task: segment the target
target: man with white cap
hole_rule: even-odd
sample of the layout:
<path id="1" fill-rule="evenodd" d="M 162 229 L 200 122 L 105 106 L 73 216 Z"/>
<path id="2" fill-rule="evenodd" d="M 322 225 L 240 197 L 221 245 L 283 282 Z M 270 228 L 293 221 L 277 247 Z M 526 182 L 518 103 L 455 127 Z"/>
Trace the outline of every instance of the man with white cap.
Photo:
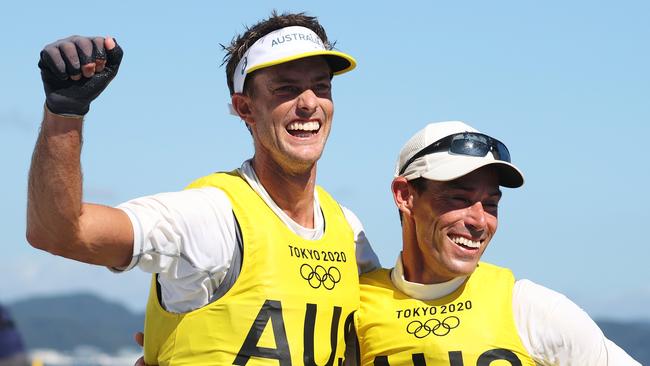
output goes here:
<path id="1" fill-rule="evenodd" d="M 356 216 L 333 200 L 322 188 L 316 186 L 316 166 L 332 126 L 331 76 L 353 70 L 356 60 L 344 53 L 333 51 L 325 32 L 316 19 L 305 14 L 275 14 L 249 28 L 226 48 L 227 81 L 231 94 L 231 111 L 244 121 L 253 138 L 255 154 L 238 169 L 199 178 L 183 191 L 139 198 L 114 208 L 82 202 L 80 164 L 81 126 L 90 104 L 117 74 L 123 52 L 112 38 L 69 37 L 44 47 L 39 64 L 46 92 L 45 115 L 29 173 L 28 240 L 33 246 L 66 257 L 123 271 L 137 266 L 153 274 L 145 326 L 145 361 L 149 364 L 274 364 L 333 364 L 342 361 L 344 328 L 351 324 L 353 311 L 358 307 L 358 274 L 379 265 Z"/>
<path id="2" fill-rule="evenodd" d="M 524 183 L 523 174 L 511 163 L 509 151 L 503 143 L 461 122 L 430 123 L 406 143 L 400 153 L 392 186 L 394 200 L 399 210 L 402 224 L 403 249 L 394 268 L 377 270 L 361 276 L 361 306 L 354 316 L 358 342 L 358 364 L 365 365 L 446 365 L 452 366 L 527 365 L 640 365 L 607 338 L 587 314 L 564 296 L 527 280 L 515 280 L 511 271 L 479 260 L 496 232 L 498 206 L 502 193 L 499 187 L 518 188 Z"/>

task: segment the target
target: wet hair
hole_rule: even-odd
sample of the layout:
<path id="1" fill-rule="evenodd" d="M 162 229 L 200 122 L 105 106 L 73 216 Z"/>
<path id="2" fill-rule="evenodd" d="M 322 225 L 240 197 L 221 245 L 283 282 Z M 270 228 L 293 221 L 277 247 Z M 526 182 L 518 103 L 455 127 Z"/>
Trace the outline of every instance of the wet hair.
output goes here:
<path id="1" fill-rule="evenodd" d="M 226 72 L 227 84 L 231 95 L 234 94 L 234 89 L 233 74 L 239 62 L 247 50 L 259 39 L 269 33 L 279 29 L 291 26 L 300 26 L 305 27 L 313 31 L 323 42 L 325 48 L 329 50 L 333 48 L 334 44 L 329 42 L 325 31 L 318 21 L 316 17 L 306 15 L 305 13 L 285 13 L 279 14 L 274 10 L 268 18 L 246 28 L 244 33 L 233 38 L 230 44 L 226 46 L 221 45 L 226 54 L 223 59 L 222 65 L 226 63 Z M 250 90 L 248 90 L 248 82 L 254 77 L 255 71 L 246 78 L 242 93 L 250 95 Z"/>

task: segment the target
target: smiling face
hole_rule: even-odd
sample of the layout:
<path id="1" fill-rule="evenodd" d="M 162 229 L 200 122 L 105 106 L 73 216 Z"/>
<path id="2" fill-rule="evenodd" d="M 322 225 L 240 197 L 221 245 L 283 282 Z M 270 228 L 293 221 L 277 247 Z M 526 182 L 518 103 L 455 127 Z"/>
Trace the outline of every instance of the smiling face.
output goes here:
<path id="1" fill-rule="evenodd" d="M 498 176 L 494 168 L 487 166 L 453 181 L 441 182 L 426 180 L 426 188 L 420 192 L 411 186 L 410 191 L 412 195 L 409 210 L 402 210 L 405 222 L 406 240 L 410 237 L 414 239 L 412 245 L 405 245 L 403 256 L 404 265 L 410 281 L 425 283 L 439 283 L 448 281 L 456 277 L 469 275 L 474 271 L 481 257 L 495 233 L 497 228 L 498 205 L 501 195 Z"/>
<path id="2" fill-rule="evenodd" d="M 255 159 L 259 162 L 269 162 L 288 172 L 297 173 L 307 171 L 315 166 L 322 153 L 331 128 L 333 112 L 333 104 L 331 94 L 331 71 L 326 61 L 321 57 L 309 57 L 255 71 L 248 82 L 252 83 L 249 95 L 233 95 L 233 104 L 250 128 L 255 143 Z"/>

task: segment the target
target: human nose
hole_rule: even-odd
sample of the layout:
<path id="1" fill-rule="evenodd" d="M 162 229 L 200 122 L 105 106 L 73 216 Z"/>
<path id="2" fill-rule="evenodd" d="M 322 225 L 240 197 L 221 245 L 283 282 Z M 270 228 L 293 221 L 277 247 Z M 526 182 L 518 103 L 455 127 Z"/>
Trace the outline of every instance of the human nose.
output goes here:
<path id="1" fill-rule="evenodd" d="M 467 208 L 468 215 L 467 216 L 466 224 L 479 231 L 485 230 L 487 227 L 487 222 L 486 213 L 483 206 L 481 202 L 476 202 Z"/>
<path id="2" fill-rule="evenodd" d="M 297 105 L 298 112 L 307 116 L 312 115 L 315 111 L 318 105 L 318 99 L 314 92 L 310 89 L 307 89 L 298 96 Z"/>

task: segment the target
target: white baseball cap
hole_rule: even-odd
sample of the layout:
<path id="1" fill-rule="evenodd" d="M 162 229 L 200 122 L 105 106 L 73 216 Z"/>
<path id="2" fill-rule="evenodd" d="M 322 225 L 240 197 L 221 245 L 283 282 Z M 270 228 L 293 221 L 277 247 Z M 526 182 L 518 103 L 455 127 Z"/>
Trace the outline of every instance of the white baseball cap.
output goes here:
<path id="1" fill-rule="evenodd" d="M 523 186 L 524 178 L 520 170 L 510 162 L 510 155 L 505 145 L 492 137 L 483 134 L 465 123 L 458 121 L 445 122 L 431 123 L 411 137 L 401 149 L 395 169 L 395 177 L 402 176 L 408 180 L 412 180 L 420 177 L 437 181 L 449 181 L 459 178 L 487 165 L 494 165 L 499 173 L 500 185 L 512 188 Z"/>
<path id="2" fill-rule="evenodd" d="M 233 77 L 234 93 L 242 93 L 246 76 L 256 70 L 307 57 L 320 55 L 325 57 L 334 75 L 345 73 L 356 67 L 356 59 L 344 53 L 327 49 L 317 34 L 308 28 L 300 26 L 290 26 L 268 33 L 259 39 L 245 52 L 234 71 Z"/>

